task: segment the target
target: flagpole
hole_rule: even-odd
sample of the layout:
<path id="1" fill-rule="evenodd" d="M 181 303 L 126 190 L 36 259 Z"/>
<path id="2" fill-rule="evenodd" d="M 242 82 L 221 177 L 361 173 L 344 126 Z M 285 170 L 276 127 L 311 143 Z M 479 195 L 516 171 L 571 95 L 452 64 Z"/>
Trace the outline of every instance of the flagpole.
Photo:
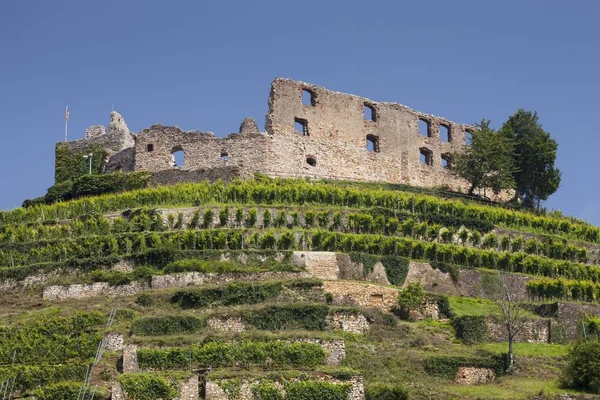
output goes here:
<path id="1" fill-rule="evenodd" d="M 68 141 L 68 105 L 66 106 L 65 117 L 65 142 Z"/>

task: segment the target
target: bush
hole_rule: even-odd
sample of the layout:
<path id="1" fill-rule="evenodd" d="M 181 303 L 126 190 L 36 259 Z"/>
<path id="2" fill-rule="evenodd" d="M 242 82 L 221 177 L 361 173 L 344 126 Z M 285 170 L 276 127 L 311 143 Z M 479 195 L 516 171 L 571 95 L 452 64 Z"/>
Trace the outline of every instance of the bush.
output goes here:
<path id="1" fill-rule="evenodd" d="M 335 384 L 326 382 L 312 381 L 299 381 L 286 384 L 285 386 L 286 394 L 286 400 L 313 400 L 317 399 L 322 400 L 346 400 L 352 386 L 348 384 Z"/>
<path id="2" fill-rule="evenodd" d="M 574 345 L 570 351 L 568 357 L 568 365 L 564 372 L 562 379 L 564 384 L 569 387 L 581 389 L 593 392 L 600 395 L 600 342 L 581 342 Z"/>
<path id="3" fill-rule="evenodd" d="M 142 293 L 136 298 L 135 302 L 139 305 L 144 307 L 148 307 L 152 305 L 152 299 L 150 295 L 146 293 Z"/>
<path id="4" fill-rule="evenodd" d="M 179 334 L 187 334 L 196 332 L 205 326 L 205 321 L 201 318 L 193 316 L 165 316 L 161 317 L 149 317 L 135 320 L 132 325 L 132 331 L 133 335 L 148 336 Z"/>
<path id="5" fill-rule="evenodd" d="M 225 305 L 254 304 L 263 302 L 279 295 L 283 287 L 291 289 L 311 289 L 321 284 L 320 281 L 312 279 L 301 279 L 283 282 L 238 282 L 218 287 L 192 290 L 184 290 L 176 292 L 171 299 L 172 302 L 177 304 L 184 309 L 208 307 L 214 305 Z"/>
<path id="6" fill-rule="evenodd" d="M 62 382 L 60 383 L 54 384 L 46 386 L 42 389 L 36 389 L 33 393 L 36 399 L 43 400 L 71 400 L 77 398 L 78 395 L 82 387 L 82 382 Z"/>
<path id="7" fill-rule="evenodd" d="M 436 356 L 428 357 L 425 361 L 425 371 L 431 375 L 450 379 L 454 379 L 460 367 L 467 367 L 488 368 L 493 370 L 497 374 L 501 374 L 505 371 L 506 361 L 506 355 L 500 355 L 487 358 L 481 357 L 482 358 L 454 356 Z"/>
<path id="8" fill-rule="evenodd" d="M 466 344 L 473 344 L 482 342 L 487 339 L 487 327 L 485 323 L 485 316 L 462 316 L 453 319 L 452 323 L 456 331 L 456 336 Z"/>
<path id="9" fill-rule="evenodd" d="M 408 400 L 408 393 L 406 389 L 400 386 L 387 384 L 370 384 L 365 389 L 365 400 Z"/>
<path id="10" fill-rule="evenodd" d="M 327 329 L 327 324 L 328 308 L 323 305 L 284 305 L 280 306 L 271 306 L 258 310 L 248 312 L 245 317 L 246 322 L 258 329 L 263 330 L 292 330 L 296 329 L 315 330 L 323 331 Z"/>
<path id="11" fill-rule="evenodd" d="M 174 399 L 178 394 L 178 393 L 171 383 L 164 378 L 155 374 L 141 373 L 137 373 L 135 374 L 124 374 L 119 376 L 119 380 L 121 384 L 123 391 L 128 394 L 128 399 L 137 400 L 153 400 L 157 399 L 168 400 Z"/>
<path id="12" fill-rule="evenodd" d="M 168 369 L 187 367 L 192 361 L 199 366 L 228 367 L 235 365 L 249 366 L 256 365 L 265 367 L 274 366 L 314 367 L 324 363 L 326 354 L 322 347 L 317 344 L 300 342 L 288 343 L 281 341 L 262 342 L 246 341 L 238 341 L 231 343 L 219 342 L 215 341 L 201 345 L 197 345 L 186 348 L 144 349 L 138 350 L 138 361 L 141 368 Z"/>
<path id="13" fill-rule="evenodd" d="M 415 310 L 420 311 L 423 307 L 425 296 L 425 291 L 420 283 L 411 283 L 404 289 L 399 292 L 398 299 L 398 304 L 403 314 L 408 315 L 409 311 Z"/>

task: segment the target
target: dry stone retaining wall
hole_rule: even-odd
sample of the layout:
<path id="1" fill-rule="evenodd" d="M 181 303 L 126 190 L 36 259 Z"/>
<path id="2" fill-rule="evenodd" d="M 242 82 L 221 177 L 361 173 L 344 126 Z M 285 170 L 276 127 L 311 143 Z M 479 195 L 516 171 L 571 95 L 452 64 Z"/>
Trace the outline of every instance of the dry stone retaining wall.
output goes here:
<path id="1" fill-rule="evenodd" d="M 485 368 L 467 367 L 460 367 L 457 373 L 455 381 L 457 384 L 468 385 L 487 383 L 493 381 L 495 378 L 495 374 L 493 370 Z"/>
<path id="2" fill-rule="evenodd" d="M 260 383 L 258 380 L 243 380 L 241 383 L 241 387 L 238 396 L 233 397 L 220 387 L 221 381 L 212 380 L 208 379 L 206 383 L 206 391 L 205 400 L 260 400 L 252 393 L 252 387 Z M 322 377 L 315 377 L 315 379 L 336 384 L 351 384 L 351 389 L 347 399 L 350 400 L 364 400 L 365 398 L 363 380 L 361 376 L 354 376 L 348 381 L 342 381 L 327 377 L 320 376 Z M 284 392 L 284 386 L 278 382 L 274 382 L 275 386 L 279 388 L 283 394 Z"/>
<path id="3" fill-rule="evenodd" d="M 138 293 L 147 288 L 147 285 L 139 282 L 135 282 L 125 285 L 112 286 L 105 282 L 97 282 L 92 284 L 56 285 L 45 288 L 43 292 L 43 299 L 51 301 L 63 301 L 69 299 L 83 299 L 97 297 L 101 296 L 112 297 L 130 296 Z"/>
<path id="4" fill-rule="evenodd" d="M 340 329 L 347 332 L 358 334 L 364 334 L 369 331 L 370 325 L 366 317 L 362 314 L 355 314 L 344 312 L 336 312 L 328 316 L 328 324 L 330 329 Z"/>
<path id="5" fill-rule="evenodd" d="M 551 338 L 551 320 L 547 319 L 526 320 L 520 333 L 515 337 L 515 341 L 519 342 L 536 343 L 549 343 Z M 498 342 L 506 342 L 506 330 L 503 324 L 493 317 L 486 317 L 485 322 L 488 333 L 488 340 Z"/>
<path id="6" fill-rule="evenodd" d="M 342 305 L 359 306 L 369 308 L 376 308 L 388 311 L 392 309 L 397 303 L 398 293 L 398 289 L 371 284 L 355 282 L 341 281 L 323 281 L 323 291 L 332 293 L 335 303 Z"/>
<path id="7" fill-rule="evenodd" d="M 325 252 L 297 251 L 293 251 L 291 261 L 293 265 L 295 265 L 306 268 L 308 273 L 317 278 L 325 280 L 338 280 L 339 270 L 336 253 L 332 252 Z"/>

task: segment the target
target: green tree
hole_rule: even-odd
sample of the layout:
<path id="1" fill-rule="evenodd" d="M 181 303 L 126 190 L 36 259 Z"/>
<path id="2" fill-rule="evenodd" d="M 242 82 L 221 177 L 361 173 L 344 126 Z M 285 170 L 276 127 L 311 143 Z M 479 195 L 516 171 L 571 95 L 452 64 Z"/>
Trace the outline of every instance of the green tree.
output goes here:
<path id="1" fill-rule="evenodd" d="M 480 123 L 476 124 L 477 132 L 473 134 L 470 146 L 466 146 L 461 150 L 453 155 L 454 161 L 454 172 L 460 177 L 468 181 L 470 185 L 469 194 L 473 195 L 475 189 L 491 189 L 496 193 L 506 189 L 511 189 L 515 187 L 514 174 L 514 166 L 513 147 L 511 141 L 504 135 L 499 134 L 490 127 L 490 121 L 483 119 Z"/>
<path id="2" fill-rule="evenodd" d="M 577 344 L 570 350 L 568 358 L 569 362 L 562 379 L 564 384 L 569 387 L 578 388 L 591 391 L 600 394 L 600 342 L 581 342 Z"/>
<path id="3" fill-rule="evenodd" d="M 540 202 L 546 199 L 558 189 L 561 179 L 561 172 L 554 166 L 558 144 L 542 127 L 538 120 L 538 113 L 520 109 L 511 116 L 502 127 L 500 133 L 509 140 L 513 142 L 514 147 L 513 156 L 515 168 L 513 175 L 516 186 L 515 200 L 520 199 L 524 205 L 530 207 L 539 206 Z"/>

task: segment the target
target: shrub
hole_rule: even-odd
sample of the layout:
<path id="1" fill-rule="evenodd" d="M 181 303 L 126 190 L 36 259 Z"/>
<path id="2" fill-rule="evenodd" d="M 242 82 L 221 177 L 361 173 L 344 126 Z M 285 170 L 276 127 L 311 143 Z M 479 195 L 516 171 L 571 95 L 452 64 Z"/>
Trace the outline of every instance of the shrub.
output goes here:
<path id="1" fill-rule="evenodd" d="M 135 320 L 132 325 L 132 332 L 134 335 L 147 336 L 181 334 L 187 334 L 196 332 L 205 326 L 205 321 L 201 318 L 193 316 L 181 316 L 176 316 L 150 317 Z"/>
<path id="2" fill-rule="evenodd" d="M 280 306 L 271 306 L 258 310 L 248 312 L 245 317 L 246 321 L 257 329 L 264 330 L 290 330 L 294 329 L 317 330 L 327 330 L 327 324 L 328 308 L 323 305 L 282 305 Z"/>
<path id="3" fill-rule="evenodd" d="M 456 331 L 456 336 L 466 344 L 471 344 L 483 342 L 487 339 L 487 327 L 485 323 L 485 316 L 462 316 L 453 319 L 452 323 Z"/>
<path id="4" fill-rule="evenodd" d="M 420 283 L 411 283 L 404 289 L 399 292 L 398 299 L 398 304 L 402 312 L 406 315 L 412 310 L 421 310 L 423 306 L 425 297 L 425 291 Z"/>
<path id="5" fill-rule="evenodd" d="M 157 399 L 168 400 L 174 399 L 177 395 L 177 391 L 169 381 L 162 377 L 154 374 L 142 373 L 137 373 L 135 374 L 124 374 L 119 376 L 119 380 L 121 384 L 123 391 L 128 394 L 128 399 L 137 400 L 153 400 Z"/>
<path id="6" fill-rule="evenodd" d="M 370 384 L 365 389 L 365 400 L 408 400 L 408 393 L 406 389 L 400 386 L 387 384 Z"/>
<path id="7" fill-rule="evenodd" d="M 472 357 L 450 356 L 436 356 L 428 357 L 425 361 L 425 371 L 431 375 L 450 379 L 454 379 L 460 367 L 467 367 L 488 368 L 493 370 L 497 374 L 501 374 L 505 371 L 506 359 L 506 355 L 499 355 L 487 358 L 483 357 L 478 358 Z"/>
<path id="8" fill-rule="evenodd" d="M 135 302 L 139 305 L 144 307 L 148 307 L 152 305 L 152 299 L 150 295 L 146 293 L 142 293 L 136 298 Z"/>
<path id="9" fill-rule="evenodd" d="M 313 400 L 317 399 L 322 400 L 346 400 L 352 386 L 348 384 L 335 384 L 326 382 L 312 381 L 299 381 L 297 382 L 292 382 L 285 385 L 286 395 L 286 400 Z"/>
<path id="10" fill-rule="evenodd" d="M 574 345 L 571 349 L 568 356 L 568 365 L 564 372 L 562 379 L 564 384 L 569 387 L 581 389 L 590 391 L 594 393 L 600 394 L 600 342 L 581 342 Z"/>
<path id="11" fill-rule="evenodd" d="M 55 384 L 49 385 L 41 389 L 36 389 L 33 393 L 36 399 L 43 400 L 71 400 L 77 397 L 80 391 L 82 386 L 82 382 L 63 382 Z"/>
<path id="12" fill-rule="evenodd" d="M 259 400 L 284 400 L 283 396 L 279 389 L 275 386 L 273 382 L 264 381 L 266 382 L 261 382 L 255 385 L 252 389 L 253 393 L 257 398 Z"/>

